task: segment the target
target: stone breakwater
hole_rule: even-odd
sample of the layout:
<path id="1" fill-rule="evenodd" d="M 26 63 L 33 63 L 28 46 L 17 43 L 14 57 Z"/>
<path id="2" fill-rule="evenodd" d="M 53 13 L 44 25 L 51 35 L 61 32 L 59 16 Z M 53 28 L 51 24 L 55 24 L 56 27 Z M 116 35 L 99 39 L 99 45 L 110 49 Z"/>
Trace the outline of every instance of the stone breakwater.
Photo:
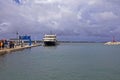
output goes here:
<path id="1" fill-rule="evenodd" d="M 106 42 L 105 45 L 120 45 L 120 42 Z"/>

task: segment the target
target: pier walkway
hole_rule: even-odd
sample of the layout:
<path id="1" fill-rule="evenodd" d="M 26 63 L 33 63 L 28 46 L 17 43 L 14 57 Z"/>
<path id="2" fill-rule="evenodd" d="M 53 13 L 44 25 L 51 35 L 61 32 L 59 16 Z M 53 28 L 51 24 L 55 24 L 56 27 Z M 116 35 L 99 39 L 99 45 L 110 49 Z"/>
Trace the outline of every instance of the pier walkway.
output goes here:
<path id="1" fill-rule="evenodd" d="M 19 46 L 17 46 L 14 48 L 9 48 L 1 49 L 0 51 L 0 55 L 1 55 L 5 54 L 9 52 L 22 50 L 25 49 L 34 47 L 41 46 L 41 44 L 34 44 L 30 46 L 28 45 L 24 45 L 23 47 Z"/>

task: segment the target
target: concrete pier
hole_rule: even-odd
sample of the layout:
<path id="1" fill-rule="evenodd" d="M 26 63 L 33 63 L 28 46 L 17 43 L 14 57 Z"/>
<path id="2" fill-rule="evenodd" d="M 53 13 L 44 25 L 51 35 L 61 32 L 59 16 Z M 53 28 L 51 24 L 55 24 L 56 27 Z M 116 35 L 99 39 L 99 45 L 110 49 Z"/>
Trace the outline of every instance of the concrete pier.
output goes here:
<path id="1" fill-rule="evenodd" d="M 9 52 L 17 51 L 25 49 L 34 47 L 41 46 L 41 44 L 34 44 L 30 46 L 28 45 L 24 45 L 23 47 L 19 46 L 17 46 L 14 48 L 9 48 L 1 49 L 0 51 L 0 55 L 3 55 Z"/>

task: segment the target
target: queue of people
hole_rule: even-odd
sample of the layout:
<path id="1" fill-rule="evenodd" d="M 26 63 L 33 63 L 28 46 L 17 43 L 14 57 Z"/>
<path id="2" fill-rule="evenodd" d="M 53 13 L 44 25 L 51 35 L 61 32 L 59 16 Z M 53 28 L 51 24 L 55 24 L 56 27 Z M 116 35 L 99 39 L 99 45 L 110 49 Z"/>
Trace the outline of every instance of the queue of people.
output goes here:
<path id="1" fill-rule="evenodd" d="M 1 40 L 0 41 L 0 49 L 9 48 L 14 48 L 15 46 L 15 42 L 13 41 Z"/>

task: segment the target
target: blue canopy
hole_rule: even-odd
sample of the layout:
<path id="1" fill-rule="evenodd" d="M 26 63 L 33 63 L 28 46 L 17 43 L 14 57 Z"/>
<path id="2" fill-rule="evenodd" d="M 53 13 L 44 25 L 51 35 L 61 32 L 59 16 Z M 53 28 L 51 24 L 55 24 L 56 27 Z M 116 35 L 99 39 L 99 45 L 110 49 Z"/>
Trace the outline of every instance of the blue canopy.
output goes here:
<path id="1" fill-rule="evenodd" d="M 31 36 L 19 36 L 19 39 L 22 40 L 29 40 L 29 45 L 31 45 L 32 41 L 31 40 Z"/>
<path id="2" fill-rule="evenodd" d="M 21 3 L 20 0 L 13 0 L 17 3 L 20 4 Z"/>

